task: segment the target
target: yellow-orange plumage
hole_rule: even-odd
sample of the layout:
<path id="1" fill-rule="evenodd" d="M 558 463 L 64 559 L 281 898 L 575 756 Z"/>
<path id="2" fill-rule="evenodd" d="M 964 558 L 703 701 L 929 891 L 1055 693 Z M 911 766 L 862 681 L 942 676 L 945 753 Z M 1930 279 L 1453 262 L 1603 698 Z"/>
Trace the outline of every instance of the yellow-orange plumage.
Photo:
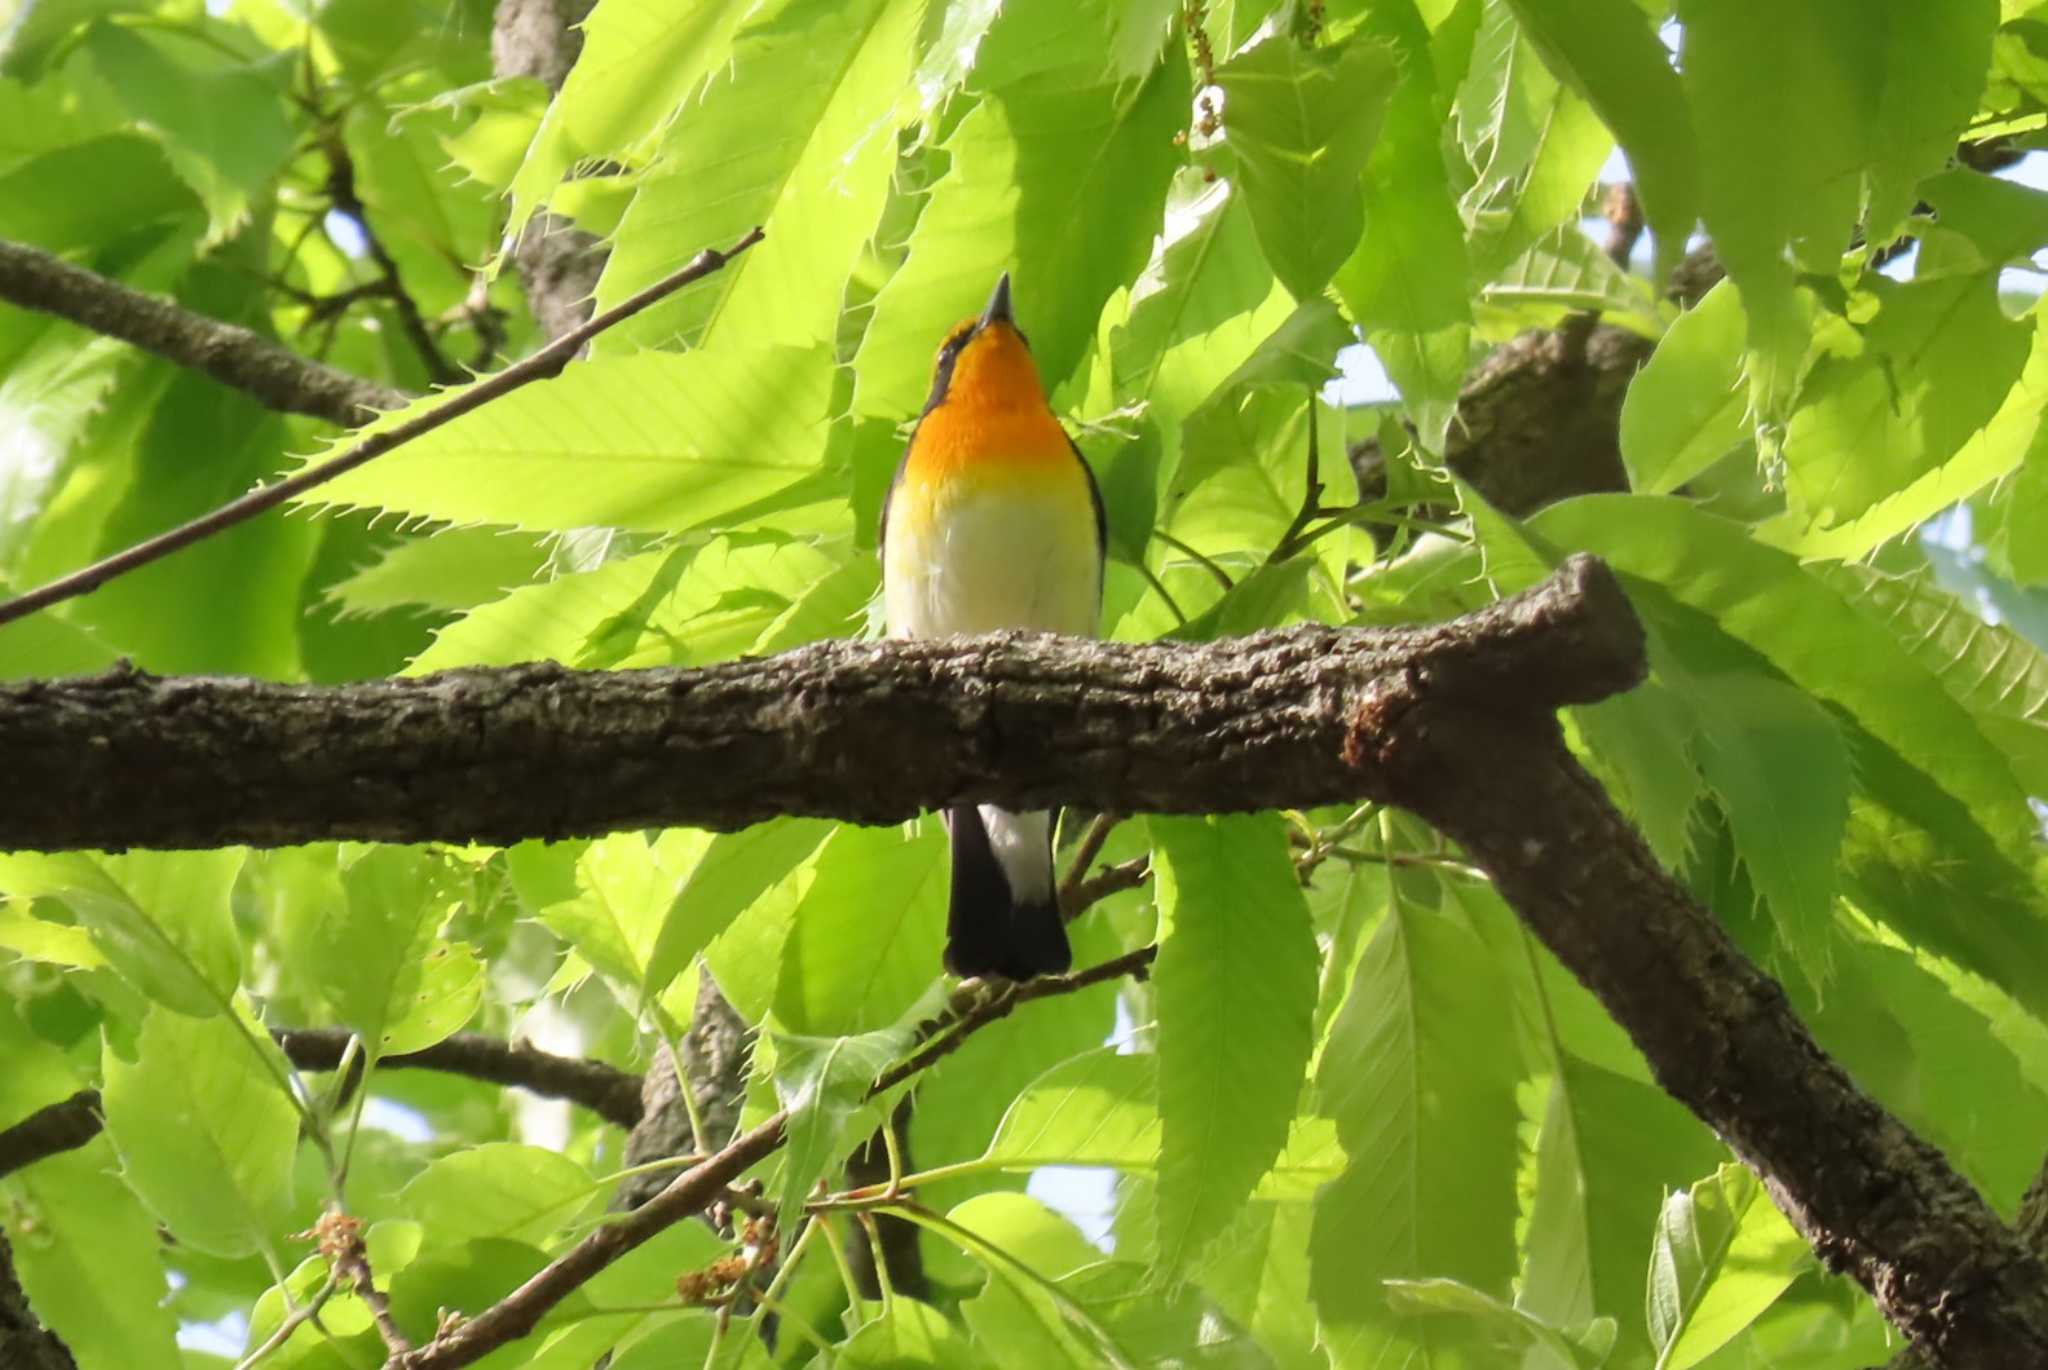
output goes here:
<path id="1" fill-rule="evenodd" d="M 915 637 L 976 634 L 1014 627 L 1092 636 L 1098 627 L 1104 548 L 1104 517 L 1092 477 L 1051 408 L 1027 344 L 1011 317 L 1008 277 L 1002 279 L 985 315 L 954 328 L 940 348 L 932 393 L 885 501 L 882 537 L 885 600 L 890 634 Z M 946 964 L 961 975 L 997 974 L 1018 980 L 1067 968 L 1069 953 L 1053 887 L 1050 814 L 1018 814 L 981 804 L 952 809 L 953 877 Z"/>

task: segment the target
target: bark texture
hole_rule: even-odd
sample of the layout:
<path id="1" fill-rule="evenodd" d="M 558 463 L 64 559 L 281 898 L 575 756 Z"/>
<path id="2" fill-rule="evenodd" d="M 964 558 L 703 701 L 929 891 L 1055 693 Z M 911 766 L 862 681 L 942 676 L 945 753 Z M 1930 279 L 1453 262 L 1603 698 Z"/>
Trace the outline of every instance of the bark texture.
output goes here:
<path id="1" fill-rule="evenodd" d="M 1210 644 L 1118 644 L 1011 632 L 977 639 L 819 643 L 781 656 L 688 669 L 580 673 L 545 663 L 326 688 L 229 678 L 160 678 L 127 668 L 88 678 L 0 684 L 0 746 L 13 782 L 0 790 L 0 848 L 60 849 L 290 844 L 329 839 L 510 842 L 676 824 L 730 830 L 786 813 L 882 824 L 962 802 L 1136 812 L 1217 812 L 1305 806 L 1357 797 L 1361 778 L 1343 757 L 1359 706 L 1389 693 L 1518 701 L 1537 709 L 1595 700 L 1632 684 L 1643 671 L 1641 631 L 1613 575 L 1591 558 L 1577 558 L 1535 591 L 1440 627 L 1391 630 L 1298 628 Z"/>
<path id="2" fill-rule="evenodd" d="M 272 409 L 322 418 L 347 428 L 367 421 L 379 411 L 401 407 L 407 400 L 401 392 L 305 358 L 246 328 L 198 315 L 168 300 L 140 292 L 31 246 L 0 239 L 0 301 L 50 314 L 129 343 L 247 393 Z"/>

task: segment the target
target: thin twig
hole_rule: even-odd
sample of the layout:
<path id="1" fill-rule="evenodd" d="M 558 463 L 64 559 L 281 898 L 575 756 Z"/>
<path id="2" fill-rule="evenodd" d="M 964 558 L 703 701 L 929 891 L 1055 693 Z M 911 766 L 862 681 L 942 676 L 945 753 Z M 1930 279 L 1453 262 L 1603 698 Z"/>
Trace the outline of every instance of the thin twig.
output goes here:
<path id="1" fill-rule="evenodd" d="M 381 1337 L 392 1357 L 410 1353 L 415 1347 L 391 1314 L 388 1295 L 376 1288 L 364 1241 L 362 1219 L 337 1211 L 330 1211 L 322 1215 L 314 1230 L 322 1253 L 329 1261 L 333 1279 L 346 1281 L 368 1308 Z"/>
<path id="2" fill-rule="evenodd" d="M 430 331 L 417 303 L 404 285 L 399 267 L 382 242 L 355 187 L 354 163 L 337 129 L 330 125 L 320 139 L 330 167 L 326 190 L 333 208 L 349 216 L 362 231 L 365 249 L 376 266 L 383 289 L 377 292 L 391 301 L 404 334 L 412 344 L 433 383 L 439 386 L 458 384 L 464 374 L 448 360 Z"/>
<path id="3" fill-rule="evenodd" d="M 1308 400 L 1308 445 L 1303 499 L 1294 517 L 1266 558 L 1266 565 L 1275 565 L 1292 557 L 1307 544 L 1302 536 L 1311 521 L 1321 512 L 1320 501 L 1325 488 L 1320 475 L 1319 429 L 1316 394 L 1311 390 Z"/>
<path id="4" fill-rule="evenodd" d="M 417 1349 L 388 1359 L 385 1370 L 446 1370 L 471 1363 L 533 1330 L 548 1311 L 610 1264 L 677 1221 L 693 1216 L 725 1195 L 733 1180 L 782 1146 L 789 1117 L 784 1110 L 743 1133 L 720 1152 L 679 1176 L 648 1202 L 596 1230 L 496 1304 Z M 974 981 L 956 991 L 951 1004 L 982 1002 L 958 1018 L 944 1016 L 927 1027 L 925 1045 L 876 1079 L 869 1091 L 870 1098 L 900 1084 L 955 1048 L 973 1032 L 1031 1000 L 1072 993 L 1126 975 L 1144 973 L 1156 951 L 1146 947 L 1080 972 L 1017 985 L 989 1001 Z"/>
<path id="5" fill-rule="evenodd" d="M 219 508 L 0 605 L 0 626 L 97 588 L 108 581 L 246 521 L 530 383 L 557 375 L 588 339 L 718 269 L 765 237 L 759 226 L 724 251 L 705 249 L 687 266 L 510 367 L 467 388 L 450 393 L 445 402 L 368 437 L 340 455 L 309 467 L 272 485 L 260 487 Z"/>
<path id="6" fill-rule="evenodd" d="M 1212 558 L 1175 536 L 1161 529 L 1155 529 L 1152 536 L 1193 560 L 1212 575 L 1226 593 L 1234 587 L 1235 581 L 1224 568 Z"/>
<path id="7" fill-rule="evenodd" d="M 1086 906 L 1076 904 L 1076 897 L 1083 882 L 1112 830 L 1122 819 L 1123 815 L 1105 812 L 1096 815 L 1077 843 L 1067 871 L 1059 886 L 1059 903 L 1065 917 L 1070 921 Z"/>

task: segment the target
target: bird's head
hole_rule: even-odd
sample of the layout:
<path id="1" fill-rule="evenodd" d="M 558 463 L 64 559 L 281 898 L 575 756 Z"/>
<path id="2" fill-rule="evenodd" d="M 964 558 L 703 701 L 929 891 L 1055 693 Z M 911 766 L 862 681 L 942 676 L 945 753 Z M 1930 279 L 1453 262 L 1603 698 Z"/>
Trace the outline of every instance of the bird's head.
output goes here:
<path id="1" fill-rule="evenodd" d="M 942 343 L 935 362 L 932 391 L 926 406 L 927 413 L 949 402 L 962 402 L 986 410 L 1043 407 L 1048 403 L 1024 333 L 1017 327 L 1012 310 L 1010 277 L 1007 272 L 1000 277 L 982 315 L 957 323 Z"/>

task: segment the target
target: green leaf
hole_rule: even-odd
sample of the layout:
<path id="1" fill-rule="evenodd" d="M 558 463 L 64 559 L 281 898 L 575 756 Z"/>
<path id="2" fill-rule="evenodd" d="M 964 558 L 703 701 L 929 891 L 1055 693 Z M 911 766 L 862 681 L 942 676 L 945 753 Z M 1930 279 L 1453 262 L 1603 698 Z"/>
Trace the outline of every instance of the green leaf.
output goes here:
<path id="1" fill-rule="evenodd" d="M 1396 1314 L 1414 1317 L 1449 1317 L 1470 1322 L 1484 1338 L 1483 1345 L 1491 1352 L 1519 1352 L 1524 1356 L 1523 1365 L 1549 1370 L 1592 1370 L 1603 1363 L 1616 1335 L 1613 1318 L 1602 1318 L 1571 1334 L 1523 1311 L 1455 1280 L 1390 1280 L 1386 1282 L 1388 1305 Z"/>
<path id="2" fill-rule="evenodd" d="M 179 1240 L 213 1256 L 240 1257 L 270 1246 L 283 1217 L 298 1135 L 299 1115 L 285 1089 L 286 1067 L 262 1029 L 233 1012 L 197 1019 L 152 1006 L 139 1033 L 132 1063 L 109 1046 L 103 1056 L 103 1100 L 108 1133 L 121 1157 L 127 1181 Z"/>
<path id="3" fill-rule="evenodd" d="M 1702 1361 L 1762 1314 L 1813 1260 L 1811 1251 L 1772 1203 L 1755 1177 L 1742 1166 L 1731 1164 L 1666 1200 L 1659 1216 L 1649 1278 L 1648 1305 L 1652 1335 L 1658 1351 L 1657 1370 L 1683 1370 Z"/>
<path id="4" fill-rule="evenodd" d="M 1177 448 L 1179 422 L 1214 391 L 1293 312 L 1258 243 L 1244 196 L 1226 179 L 1207 183 L 1199 172 L 1187 170 L 1177 174 L 1166 206 L 1166 232 L 1152 261 L 1131 289 L 1128 317 L 1110 333 L 1112 372 L 1118 397 L 1145 404 L 1158 418 L 1171 448 Z M 1110 501 L 1114 528 L 1117 502 Z"/>
<path id="5" fill-rule="evenodd" d="M 1871 242 L 1887 242 L 1905 227 L 1903 221 L 1917 201 L 1919 181 L 1946 168 L 1983 92 L 2001 7 L 1997 0 L 1962 0 L 1932 8 L 1905 0 L 1888 0 L 1876 5 L 1858 4 L 1839 12 L 1854 19 L 1851 67 L 1865 86 L 1862 126 L 1869 167 L 1868 199 L 1864 210 L 1867 236 Z"/>
<path id="6" fill-rule="evenodd" d="M 1345 1172 L 1317 1194 L 1311 1248 L 1311 1293 L 1326 1340 L 1346 1343 L 1345 1360 L 1371 1365 L 1375 1347 L 1393 1356 L 1429 1345 L 1431 1329 L 1391 1318 L 1380 1282 L 1389 1278 L 1449 1277 L 1483 1290 L 1504 1290 L 1512 1270 L 1514 1225 L 1515 1061 L 1507 995 L 1485 947 L 1461 921 L 1397 897 L 1367 945 L 1322 1047 L 1316 1077 L 1320 1111 L 1335 1121 L 1349 1161 Z"/>
<path id="7" fill-rule="evenodd" d="M 1261 245 L 1275 273 L 1299 301 L 1314 299 L 1357 245 L 1364 221 L 1357 184 L 1377 137 L 1399 74 L 1392 49 L 1384 43 L 1361 39 L 1310 48 L 1286 31 L 1276 31 L 1215 69 L 1215 83 L 1224 91 L 1228 145 L 1236 157 L 1238 179 Z"/>
<path id="8" fill-rule="evenodd" d="M 929 819 L 907 835 L 902 827 L 868 828 L 848 824 L 837 826 L 818 851 L 814 878 L 795 915 L 795 925 L 784 948 L 774 1007 L 777 1021 L 792 1032 L 821 1037 L 840 1037 L 873 1031 L 896 1023 L 938 979 L 947 896 L 947 844 L 937 819 Z"/>
<path id="9" fill-rule="evenodd" d="M 815 852 L 833 828 L 821 820 L 782 817 L 732 833 L 708 834 L 686 869 L 680 860 L 672 868 L 682 881 L 669 904 L 646 960 L 642 991 L 647 998 L 659 998 L 678 974 L 744 911 Z"/>
<path id="10" fill-rule="evenodd" d="M 1458 90 L 1455 112 L 1458 141 L 1474 176 L 1460 200 L 1474 277 L 1491 279 L 1553 229 L 1577 219 L 1591 183 L 1613 147 L 1613 139 L 1587 100 L 1547 70 L 1507 0 L 1485 0 L 1470 65 Z"/>
<path id="11" fill-rule="evenodd" d="M 1723 280 L 1680 317 L 1664 335 L 1650 359 L 1630 383 L 1620 416 L 1620 445 L 1633 487 L 1644 494 L 1672 493 L 1749 437 L 1750 431 L 1742 379 L 1746 324 L 1737 287 Z"/>
<path id="12" fill-rule="evenodd" d="M 1102 1256 L 1073 1225 L 1036 1200 L 1019 1194 L 987 1194 L 955 1207 L 947 1216 L 950 1222 L 972 1234 L 979 1244 L 973 1252 L 988 1268 L 989 1278 L 979 1294 L 963 1303 L 961 1310 L 981 1352 L 1000 1370 L 1026 1370 L 1047 1365 L 1088 1365 L 1101 1363 L 1107 1334 L 1053 1284 L 1062 1277 L 1101 1261 Z"/>
<path id="13" fill-rule="evenodd" d="M 670 831 L 653 847 L 639 831 L 614 833 L 591 843 L 577 862 L 578 893 L 575 899 L 540 910 L 541 922 L 571 944 L 593 968 L 623 988 L 645 985 L 649 960 L 666 915 L 675 898 L 681 875 L 664 858 L 674 851 L 683 863 L 693 858 L 707 835 L 679 829 Z"/>
<path id="14" fill-rule="evenodd" d="M 970 1345 L 969 1339 L 930 1304 L 905 1296 L 886 1304 L 880 1316 L 862 1326 L 839 1349 L 839 1364 L 876 1370 L 905 1370 L 909 1367 L 953 1367 L 970 1370 L 982 1364 Z"/>
<path id="15" fill-rule="evenodd" d="M 755 8 L 753 0 L 704 0 L 679 11 L 651 9 L 632 0 L 602 0 L 582 23 L 582 49 L 555 99 L 550 104 L 510 190 L 513 209 L 507 232 L 515 237 L 573 167 L 604 158 L 637 163 L 649 153 L 651 141 L 688 94 L 729 59 L 737 25 Z"/>
<path id="16" fill-rule="evenodd" d="M 1978 726 L 2007 759 L 2017 783 L 2032 796 L 2048 795 L 2048 657 L 2008 626 L 1988 622 L 1926 576 L 1891 577 L 1864 566 L 1842 565 L 1822 568 L 1822 576 L 1857 609 L 1884 624 L 1915 660 L 1938 678 L 1954 699 L 1970 711 Z"/>
<path id="17" fill-rule="evenodd" d="M 434 1250 L 482 1240 L 506 1240 L 543 1245 L 572 1225 L 601 1195 L 584 1166 L 554 1151 L 506 1142 L 485 1142 L 440 1158 L 425 1167 L 397 1197 L 403 1212 L 420 1222 Z"/>
<path id="18" fill-rule="evenodd" d="M 153 999 L 178 1013 L 209 1017 L 226 1009 L 241 978 L 242 954 L 228 900 L 245 854 L 239 848 L 208 852 L 135 852 L 119 855 L 17 853 L 0 857 L 0 888 L 18 896 L 59 898 L 91 933 L 96 945 L 120 974 Z"/>
<path id="19" fill-rule="evenodd" d="M 1509 0 L 1522 28 L 1556 75 L 1589 102 L 1626 152 L 1658 254 L 1657 279 L 1662 280 L 1683 254 L 1699 214 L 1699 149 L 1688 112 L 1687 96 L 1647 15 L 1629 0 Z"/>
<path id="20" fill-rule="evenodd" d="M 1839 879 L 1837 864 L 1848 816 L 1852 778 L 1847 749 L 1832 716 L 1807 694 L 1761 675 L 1727 672 L 1680 676 L 1676 682 L 1699 724 L 1693 747 L 1702 776 L 1720 800 L 1745 866 L 1769 909 L 1781 940 L 1814 985 L 1825 984 L 1830 968 L 1834 900 Z"/>
<path id="21" fill-rule="evenodd" d="M 321 487 L 308 501 L 323 506 L 374 507 L 456 522 L 491 522 L 547 531 L 602 525 L 661 532 L 715 525 L 796 485 L 819 470 L 832 369 L 822 351 L 774 347 L 683 354 L 647 353 L 573 363 L 545 387 L 529 387 L 498 400 Z M 358 440 L 446 402 L 446 393 L 426 398 L 359 431 Z"/>
<path id="22" fill-rule="evenodd" d="M 375 614 L 401 610 L 466 611 L 535 580 L 546 563 L 546 552 L 537 539 L 498 528 L 451 528 L 425 537 L 407 539 L 387 548 L 374 561 L 327 589 L 325 596 L 350 614 Z"/>
<path id="23" fill-rule="evenodd" d="M 980 311 L 998 274 L 1009 268 L 1015 283 L 1016 310 L 1048 390 L 1056 389 L 1081 361 L 1108 296 L 1140 272 L 1158 227 L 1173 167 L 1171 138 L 1187 119 L 1190 96 L 1186 63 L 1174 55 L 1137 83 L 1076 88 L 1053 82 L 1028 82 L 992 93 L 966 114 L 945 143 L 952 169 L 936 184 L 911 239 L 908 259 L 877 295 L 872 322 L 855 359 L 854 412 L 900 419 L 916 412 L 928 387 L 932 359 L 949 326 Z"/>
<path id="24" fill-rule="evenodd" d="M 726 267 L 602 337 L 596 347 L 604 354 L 681 341 L 688 346 L 781 343 L 807 348 L 833 337 L 848 273 L 876 227 L 897 155 L 894 112 L 902 105 L 919 6 L 906 0 L 771 0 L 749 15 L 734 38 L 731 58 L 685 106 L 664 137 L 660 162 L 639 184 L 597 288 L 596 308 L 602 311 L 683 266 L 699 249 L 731 243 L 759 223 L 768 238 Z"/>
<path id="25" fill-rule="evenodd" d="M 862 1109 L 874 1080 L 907 1049 L 913 1037 L 909 1028 L 894 1026 L 878 1031 L 844 1037 L 823 1037 L 772 1032 L 775 1092 L 788 1116 L 781 1176 L 774 1189 L 781 1229 L 787 1231 L 817 1179 L 868 1134 L 849 1135 L 849 1123 Z"/>
<path id="26" fill-rule="evenodd" d="M 72 1359 L 80 1366 L 167 1365 L 177 1363 L 176 1322 L 167 1305 L 157 1224 L 116 1175 L 113 1146 L 97 1136 L 81 1148 L 48 1156 L 0 1180 L 0 1216 L 11 1250 L 12 1266 L 37 1320 L 62 1340 Z"/>
<path id="27" fill-rule="evenodd" d="M 1955 455 L 2000 410 L 2029 355 L 2029 328 L 2003 317 L 1994 272 L 1916 280 L 1902 285 L 1878 279 L 1868 285 L 1881 305 L 1877 317 L 1860 331 L 1861 351 L 1851 356 L 1824 356 L 1814 364 L 1784 440 L 1788 494 L 1815 525 L 1831 528 L 1857 517 Z"/>
<path id="28" fill-rule="evenodd" d="M 1450 187 L 1440 144 L 1440 123 L 1426 76 L 1416 74 L 1421 59 L 1411 55 L 1409 72 L 1394 96 L 1382 135 L 1364 173 L 1365 229 L 1356 251 L 1337 273 L 1334 284 L 1352 320 L 1358 324 L 1396 386 L 1426 448 L 1440 451 L 1452 416 L 1469 358 L 1471 310 L 1463 228 Z"/>
<path id="29" fill-rule="evenodd" d="M 1624 807 L 1663 865 L 1681 867 L 1690 848 L 1689 826 L 1704 785 L 1691 753 L 1697 724 L 1692 712 L 1674 692 L 1654 680 L 1592 706 L 1573 708 L 1571 718 L 1611 796 Z"/>
<path id="30" fill-rule="evenodd" d="M 343 852 L 324 846 L 263 854 L 253 864 L 254 883 L 269 894 L 270 922 L 291 972 L 331 1009 L 336 1020 L 357 1032 L 373 1057 L 420 1049 L 454 1032 L 468 1017 L 481 995 L 482 969 L 469 947 L 444 941 L 439 934 L 455 903 L 454 893 L 439 877 L 436 858 L 419 849 L 380 846 Z"/>
<path id="31" fill-rule="evenodd" d="M 241 227 L 291 154 L 295 135 L 285 116 L 278 90 L 251 65 L 211 63 L 201 66 L 173 55 L 171 47 L 134 28 L 104 22 L 93 25 L 83 45 L 100 77 L 114 90 L 137 127 L 159 138 L 172 166 L 205 204 L 210 221 L 205 246 L 217 244 Z"/>
<path id="32" fill-rule="evenodd" d="M 2044 405 L 2048 405 L 2048 310 L 2035 310 L 2032 348 L 2019 378 L 1989 421 L 1949 457 L 1857 518 L 1829 530 L 1814 527 L 1804 511 L 1791 511 L 1759 526 L 1757 539 L 1784 548 L 1806 559 L 1856 560 L 2019 466 L 2039 433 Z"/>
<path id="33" fill-rule="evenodd" d="M 1140 1173 L 1157 1169 L 1162 1152 L 1158 1057 L 1147 1053 L 1125 1053 L 1107 1046 L 1084 1052 L 1051 1068 L 1014 1099 L 981 1160 L 1007 1170 L 1027 1170 L 1047 1165 L 1102 1166 Z M 1341 1156 L 1328 1120 L 1299 1116 L 1290 1121 L 1287 1141 L 1254 1193 L 1261 1198 L 1304 1198 L 1341 1169 Z"/>
<path id="34" fill-rule="evenodd" d="M 1222 1232 L 1280 1153 L 1301 1094 L 1308 1060 L 1319 957 L 1311 925 L 1277 817 L 1151 818 L 1160 919 L 1159 954 L 1152 976 L 1159 1004 L 1160 1224 L 1156 1264 L 1170 1272 L 1182 1271 Z"/>
<path id="35" fill-rule="evenodd" d="M 1505 321 L 1527 321 L 1538 326 L 1557 327 L 1572 312 L 1596 311 L 1607 321 L 1654 333 L 1658 324 L 1655 306 L 1643 281 L 1619 266 L 1574 222 L 1547 231 L 1507 265 L 1480 293 L 1481 321 L 1499 330 Z"/>
<path id="36" fill-rule="evenodd" d="M 1596 551 L 1625 573 L 1655 582 L 1769 659 L 1792 682 L 1847 712 L 1963 804 L 1997 840 L 2016 851 L 2030 844 L 2034 820 L 2004 760 L 1938 682 L 1876 624 L 1869 621 L 1790 556 L 1754 542 L 1743 527 L 1672 498 L 1598 495 L 1567 500 L 1534 516 L 1528 527 L 1561 549 Z"/>

